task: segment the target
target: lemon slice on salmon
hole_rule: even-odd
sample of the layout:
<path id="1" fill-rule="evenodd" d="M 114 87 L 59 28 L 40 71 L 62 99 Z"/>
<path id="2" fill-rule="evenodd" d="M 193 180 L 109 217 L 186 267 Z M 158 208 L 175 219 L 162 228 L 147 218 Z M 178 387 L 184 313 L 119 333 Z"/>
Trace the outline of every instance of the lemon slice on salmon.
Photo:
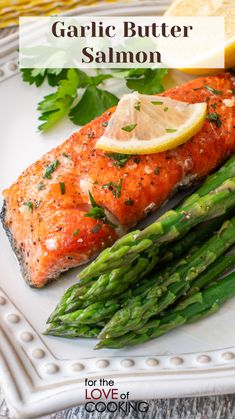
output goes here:
<path id="1" fill-rule="evenodd" d="M 190 104 L 172 99 L 168 97 L 145 95 L 135 92 L 133 93 L 124 95 L 120 101 L 105 130 L 104 134 L 98 140 L 96 144 L 96 148 L 108 151 L 126 154 L 147 154 L 159 152 L 174 148 L 184 143 L 201 130 L 203 124 L 206 117 L 207 104 L 203 103 Z"/>
<path id="2" fill-rule="evenodd" d="M 165 14 L 167 16 L 223 16 L 225 19 L 225 68 L 230 68 L 235 66 L 235 0 L 189 0 L 175 0 L 168 9 Z M 187 73 L 204 75 L 205 74 L 212 74 L 218 72 L 218 69 L 204 69 L 196 68 L 194 69 L 182 69 Z"/>

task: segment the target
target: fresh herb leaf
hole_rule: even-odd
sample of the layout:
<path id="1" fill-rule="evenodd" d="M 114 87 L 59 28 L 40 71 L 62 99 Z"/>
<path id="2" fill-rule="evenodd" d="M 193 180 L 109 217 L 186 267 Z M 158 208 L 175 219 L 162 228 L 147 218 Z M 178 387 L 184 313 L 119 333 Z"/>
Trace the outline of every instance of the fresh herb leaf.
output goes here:
<path id="1" fill-rule="evenodd" d="M 169 108 L 168 107 L 164 107 L 164 112 L 168 111 Z"/>
<path id="2" fill-rule="evenodd" d="M 105 153 L 105 155 L 113 160 L 114 160 L 113 166 L 114 165 L 116 167 L 124 167 L 127 162 L 127 161 L 133 156 L 129 154 L 113 153 Z"/>
<path id="3" fill-rule="evenodd" d="M 127 125 L 121 128 L 123 130 L 127 132 L 131 132 L 132 131 L 136 128 L 137 124 L 135 123 L 133 124 Z"/>
<path id="4" fill-rule="evenodd" d="M 35 84 L 38 88 L 43 83 L 46 78 L 50 86 L 54 86 L 58 85 L 60 80 L 65 79 L 66 79 L 67 75 L 68 69 L 61 69 L 57 68 L 53 69 L 53 68 L 48 69 L 26 68 L 25 69 L 21 69 L 22 77 L 23 81 L 28 82 L 30 85 Z"/>
<path id="5" fill-rule="evenodd" d="M 38 185 L 38 190 L 43 190 L 45 188 L 45 184 L 42 182 L 41 181 Z"/>
<path id="6" fill-rule="evenodd" d="M 99 220 L 105 224 L 107 224 L 114 228 L 117 226 L 107 219 L 107 218 L 103 207 L 99 206 L 95 201 L 90 191 L 89 190 L 89 195 L 91 207 L 92 207 L 89 212 L 85 214 L 85 216 Z"/>
<path id="7" fill-rule="evenodd" d="M 139 157 L 134 157 L 133 159 L 134 163 L 139 164 L 141 162 L 141 158 Z"/>
<path id="8" fill-rule="evenodd" d="M 158 167 L 157 166 L 154 170 L 154 174 L 157 175 L 160 173 L 160 168 Z"/>
<path id="9" fill-rule="evenodd" d="M 27 206 L 32 213 L 33 211 L 33 202 L 32 201 L 28 201 L 28 202 L 23 203 L 23 205 Z"/>
<path id="10" fill-rule="evenodd" d="M 222 91 L 220 90 L 214 89 L 214 88 L 207 85 L 203 87 L 208 90 L 210 92 L 211 92 L 216 95 L 221 95 L 222 93 Z"/>
<path id="11" fill-rule="evenodd" d="M 63 152 L 62 154 L 63 156 L 64 157 L 70 160 L 72 160 L 72 157 L 68 155 L 68 154 Z"/>
<path id="12" fill-rule="evenodd" d="M 105 223 L 107 223 L 105 214 L 104 209 L 98 206 L 96 207 L 92 207 L 89 212 L 84 215 L 87 217 L 88 217 L 96 219 L 101 221 Z"/>
<path id="13" fill-rule="evenodd" d="M 62 196 L 64 193 L 65 195 L 65 183 L 64 182 L 60 182 L 60 188 Z"/>
<path id="14" fill-rule="evenodd" d="M 102 228 L 101 224 L 96 224 L 96 225 L 92 227 L 91 232 L 94 233 L 98 233 L 101 229 Z"/>
<path id="15" fill-rule="evenodd" d="M 170 128 L 167 128 L 164 130 L 168 133 L 172 133 L 177 131 L 177 129 Z"/>
<path id="16" fill-rule="evenodd" d="M 208 113 L 206 117 L 206 119 L 212 122 L 219 128 L 222 124 L 221 120 L 220 119 L 219 114 L 216 112 L 212 112 L 214 113 Z"/>
<path id="17" fill-rule="evenodd" d="M 60 81 L 67 78 L 68 69 L 47 69 L 47 79 L 48 83 L 51 87 L 58 86 Z"/>
<path id="18" fill-rule="evenodd" d="M 113 77 L 112 74 L 102 74 L 102 73 L 95 76 L 93 76 L 89 79 L 91 79 L 91 84 L 94 84 L 92 85 L 97 86 L 104 82 L 104 81 Z"/>
<path id="19" fill-rule="evenodd" d="M 39 120 L 44 122 L 39 126 L 39 130 L 43 132 L 51 128 L 65 116 L 69 114 L 70 119 L 76 124 L 83 125 L 102 113 L 110 107 L 115 106 L 118 102 L 118 98 L 110 92 L 98 87 L 105 81 L 113 77 L 126 82 L 127 87 L 132 90 L 136 90 L 141 93 L 152 94 L 163 91 L 162 80 L 169 70 L 163 69 L 128 69 L 122 70 L 114 69 L 112 73 L 106 74 L 100 72 L 93 76 L 79 69 L 62 69 L 58 68 L 44 69 L 37 69 L 30 68 L 21 70 L 23 80 L 30 84 L 35 84 L 38 88 L 46 79 L 50 86 L 57 87 L 55 92 L 44 97 L 42 101 L 38 104 L 38 110 L 41 112 Z M 80 92 L 80 89 L 85 89 L 80 99 L 75 106 L 76 99 Z M 137 102 L 135 108 L 138 112 L 141 106 Z"/>
<path id="20" fill-rule="evenodd" d="M 212 106 L 211 107 L 214 109 L 216 109 L 217 105 L 218 104 L 214 103 L 210 105 Z"/>
<path id="21" fill-rule="evenodd" d="M 30 85 L 35 84 L 38 88 L 42 84 L 46 77 L 46 69 L 40 69 L 40 72 L 35 73 L 35 69 L 29 68 L 23 68 L 25 69 L 21 69 L 22 77 L 23 81 L 24 81 L 30 84 Z"/>
<path id="22" fill-rule="evenodd" d="M 137 109 L 135 110 L 140 111 L 141 103 L 139 100 L 134 107 L 134 109 Z"/>
<path id="23" fill-rule="evenodd" d="M 162 92 L 164 89 L 162 83 L 164 76 L 168 73 L 168 69 L 133 69 L 133 71 L 130 70 L 128 75 L 126 78 L 126 84 L 129 89 L 137 91 L 143 94 L 153 94 Z"/>
<path id="24" fill-rule="evenodd" d="M 43 177 L 44 178 L 51 179 L 51 176 L 52 174 L 56 169 L 59 165 L 59 161 L 57 159 L 53 161 L 52 162 L 46 169 Z"/>
<path id="25" fill-rule="evenodd" d="M 77 95 L 77 91 L 79 84 L 79 79 L 77 74 L 74 69 L 69 69 L 67 73 L 67 78 L 60 81 L 57 91 L 55 93 L 45 96 L 43 100 L 38 104 L 38 110 L 41 111 L 41 115 L 39 118 L 40 121 L 46 121 L 38 127 L 40 131 L 45 131 L 49 129 L 68 113 Z"/>
<path id="26" fill-rule="evenodd" d="M 105 111 L 118 103 L 118 98 L 114 95 L 106 90 L 102 90 L 93 85 L 89 85 L 86 89 L 82 97 L 75 107 L 73 107 L 69 114 L 70 119 L 77 125 L 84 125 L 89 122 L 96 117 L 100 115 Z"/>
<path id="27" fill-rule="evenodd" d="M 78 234 L 80 230 L 81 229 L 78 229 L 73 232 L 73 237 L 76 237 Z"/>
<path id="28" fill-rule="evenodd" d="M 106 184 L 102 185 L 102 188 L 106 188 L 110 190 L 113 194 L 115 198 L 117 197 L 118 199 L 121 195 L 121 191 L 123 179 L 120 179 L 117 185 L 114 181 L 113 183 L 112 181 Z"/>
<path id="29" fill-rule="evenodd" d="M 101 124 L 103 127 L 107 127 L 108 125 L 108 121 L 105 122 Z"/>
<path id="30" fill-rule="evenodd" d="M 157 105 L 161 105 L 164 103 L 161 101 L 151 101 L 152 104 L 156 106 L 156 105 L 159 106 Z"/>
<path id="31" fill-rule="evenodd" d="M 126 204 L 124 205 L 131 206 L 134 204 L 134 200 L 130 199 L 128 201 L 127 199 L 124 203 Z"/>

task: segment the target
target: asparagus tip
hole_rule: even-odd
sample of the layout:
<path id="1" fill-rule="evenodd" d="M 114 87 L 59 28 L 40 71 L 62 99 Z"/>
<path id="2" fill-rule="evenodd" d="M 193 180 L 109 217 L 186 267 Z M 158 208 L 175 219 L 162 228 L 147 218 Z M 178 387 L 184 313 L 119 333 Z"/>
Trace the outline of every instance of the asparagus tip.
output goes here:
<path id="1" fill-rule="evenodd" d="M 101 343 L 103 342 L 101 341 L 99 342 L 98 342 L 94 348 L 94 350 L 97 350 L 102 348 L 105 346 Z"/>

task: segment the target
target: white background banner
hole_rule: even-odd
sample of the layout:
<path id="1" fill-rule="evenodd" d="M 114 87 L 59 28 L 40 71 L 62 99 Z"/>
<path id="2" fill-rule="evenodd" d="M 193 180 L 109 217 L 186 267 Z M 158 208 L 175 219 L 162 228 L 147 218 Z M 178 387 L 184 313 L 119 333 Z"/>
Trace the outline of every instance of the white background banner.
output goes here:
<path id="1" fill-rule="evenodd" d="M 136 67 L 147 68 L 222 68 L 224 64 L 224 17 L 218 17 L 99 17 L 26 17 L 20 18 L 20 68 L 132 68 Z"/>

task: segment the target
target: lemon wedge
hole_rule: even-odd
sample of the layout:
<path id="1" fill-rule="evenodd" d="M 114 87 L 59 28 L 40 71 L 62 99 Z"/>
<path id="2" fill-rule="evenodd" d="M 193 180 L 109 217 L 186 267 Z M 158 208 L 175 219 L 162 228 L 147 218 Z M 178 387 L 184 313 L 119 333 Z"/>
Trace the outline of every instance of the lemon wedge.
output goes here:
<path id="1" fill-rule="evenodd" d="M 169 16 L 223 16 L 225 19 L 225 43 L 224 47 L 225 51 L 225 68 L 230 68 L 235 66 L 235 0 L 206 0 L 175 0 L 171 5 L 164 15 Z M 198 68 L 192 69 L 183 69 L 184 72 L 191 74 L 197 74 L 201 75 L 210 74 L 214 74 L 218 72 L 218 69 L 208 69 Z"/>
<path id="2" fill-rule="evenodd" d="M 123 96 L 110 120 L 108 125 L 102 137 L 99 138 L 95 147 L 103 150 L 127 154 L 149 154 L 163 151 L 174 148 L 184 143 L 201 130 L 203 124 L 206 116 L 207 105 L 204 103 L 190 104 L 172 99 L 168 97 L 145 95 L 135 92 Z"/>

